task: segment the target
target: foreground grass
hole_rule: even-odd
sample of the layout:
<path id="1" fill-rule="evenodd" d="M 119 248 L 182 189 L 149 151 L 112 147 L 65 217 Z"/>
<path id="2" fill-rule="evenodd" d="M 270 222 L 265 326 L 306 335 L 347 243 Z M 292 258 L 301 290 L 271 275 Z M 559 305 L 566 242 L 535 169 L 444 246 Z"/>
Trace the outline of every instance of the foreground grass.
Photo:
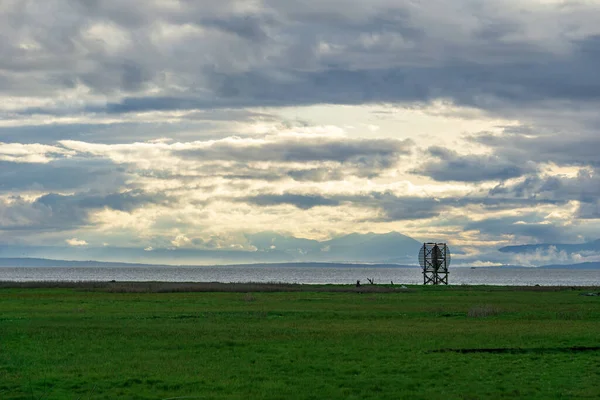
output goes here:
<path id="1" fill-rule="evenodd" d="M 178 398 L 226 399 L 341 398 L 404 399 L 553 398 L 600 398 L 600 297 L 579 296 L 581 290 L 561 289 L 521 290 L 517 288 L 461 287 L 411 287 L 406 290 L 391 288 L 377 292 L 345 292 L 329 287 L 281 292 L 188 292 L 154 293 L 150 290 L 116 290 L 112 287 L 31 288 L 0 288 L 0 399 L 155 399 Z"/>

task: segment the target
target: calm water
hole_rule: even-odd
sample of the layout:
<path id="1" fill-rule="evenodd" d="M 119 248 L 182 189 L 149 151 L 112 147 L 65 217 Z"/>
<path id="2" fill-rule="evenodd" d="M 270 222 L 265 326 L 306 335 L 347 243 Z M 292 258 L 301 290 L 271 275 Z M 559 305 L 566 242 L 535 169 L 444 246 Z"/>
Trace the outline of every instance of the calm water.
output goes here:
<path id="1" fill-rule="evenodd" d="M 351 284 L 359 280 L 363 283 L 368 283 L 367 278 L 374 279 L 375 283 L 418 284 L 422 283 L 422 274 L 418 267 L 413 268 L 337 267 L 317 267 L 214 266 L 210 267 L 79 267 L 75 268 L 57 267 L 0 267 L 0 280 L 5 281 L 167 281 L 194 282 L 264 282 L 307 283 L 332 283 Z M 522 285 L 537 285 L 548 286 L 555 285 L 576 286 L 591 285 L 600 286 L 600 270 L 564 270 L 525 268 L 521 269 L 467 268 L 453 268 L 450 273 L 449 284 Z"/>

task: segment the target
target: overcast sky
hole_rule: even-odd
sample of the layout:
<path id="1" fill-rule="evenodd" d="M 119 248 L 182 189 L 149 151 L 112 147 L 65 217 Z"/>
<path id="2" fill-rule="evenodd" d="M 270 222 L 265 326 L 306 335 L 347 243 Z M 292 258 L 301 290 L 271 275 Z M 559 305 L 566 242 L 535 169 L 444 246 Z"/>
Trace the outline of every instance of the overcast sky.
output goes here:
<path id="1" fill-rule="evenodd" d="M 598 1 L 517 0 L 511 1 L 285 0 L 211 1 L 173 0 L 1 0 L 0 11 L 0 242 L 33 245 L 227 248 L 253 250 L 243 234 L 269 230 L 319 240 L 353 232 L 400 232 L 422 240 L 443 240 L 461 247 L 482 265 L 499 260 L 488 255 L 501 246 L 520 243 L 579 242 L 600 238 L 600 5 Z"/>

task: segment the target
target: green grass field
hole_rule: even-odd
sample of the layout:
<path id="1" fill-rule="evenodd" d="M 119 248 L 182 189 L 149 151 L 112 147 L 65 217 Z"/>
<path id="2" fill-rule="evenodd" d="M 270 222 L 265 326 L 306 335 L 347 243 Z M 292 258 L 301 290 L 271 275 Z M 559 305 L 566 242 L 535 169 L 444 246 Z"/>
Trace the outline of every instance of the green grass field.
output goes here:
<path id="1" fill-rule="evenodd" d="M 600 297 L 581 296 L 582 289 L 551 290 L 542 288 L 450 287 L 414 287 L 388 292 L 335 292 L 306 288 L 301 291 L 240 293 L 236 292 L 182 292 L 164 293 L 136 292 L 120 293 L 100 288 L 0 288 L 0 399 L 288 399 L 395 399 L 600 398 Z"/>

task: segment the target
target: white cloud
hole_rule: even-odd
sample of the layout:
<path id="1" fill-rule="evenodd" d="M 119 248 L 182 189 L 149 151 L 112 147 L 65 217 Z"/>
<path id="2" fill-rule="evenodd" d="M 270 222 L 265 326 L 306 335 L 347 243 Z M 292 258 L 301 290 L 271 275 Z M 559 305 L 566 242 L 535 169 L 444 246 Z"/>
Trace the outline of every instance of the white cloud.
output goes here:
<path id="1" fill-rule="evenodd" d="M 185 247 L 191 244 L 191 240 L 183 234 L 178 234 L 171 242 L 172 245 L 177 248 L 181 247 Z"/>
<path id="2" fill-rule="evenodd" d="M 84 240 L 83 240 L 75 238 L 70 238 L 72 239 L 66 239 L 65 242 L 70 246 L 78 247 L 82 246 L 86 246 L 89 244 Z"/>
<path id="3" fill-rule="evenodd" d="M 39 144 L 9 143 L 0 142 L 0 161 L 31 163 L 47 163 L 53 159 L 71 156 L 75 154 L 75 152 L 61 147 Z"/>
<path id="4" fill-rule="evenodd" d="M 120 243 L 141 248 L 188 247 L 223 249 L 251 249 L 242 233 L 277 228 L 305 238 L 325 238 L 339 233 L 395 230 L 421 237 L 449 236 L 462 245 L 487 248 L 524 240 L 564 239 L 583 240 L 600 236 L 596 183 L 600 94 L 597 70 L 600 8 L 597 2 L 579 2 L 495 0 L 478 4 L 468 1 L 420 3 L 379 0 L 340 3 L 332 0 L 294 2 L 275 0 L 244 2 L 113 1 L 94 2 L 47 1 L 38 7 L 20 7 L 16 1 L 0 3 L 0 71 L 0 202 L 0 232 L 42 242 L 47 230 L 86 229 L 86 238 L 96 243 Z"/>

